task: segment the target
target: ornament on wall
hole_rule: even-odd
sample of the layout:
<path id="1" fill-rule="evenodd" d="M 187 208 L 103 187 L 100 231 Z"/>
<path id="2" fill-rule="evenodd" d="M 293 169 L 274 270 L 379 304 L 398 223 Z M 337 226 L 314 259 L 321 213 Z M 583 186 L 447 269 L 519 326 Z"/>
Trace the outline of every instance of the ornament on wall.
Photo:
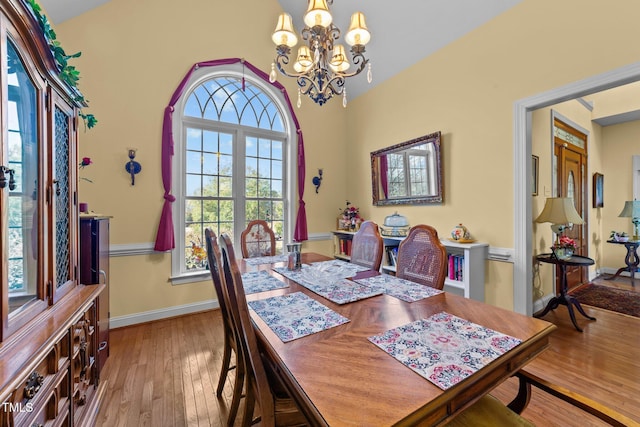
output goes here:
<path id="1" fill-rule="evenodd" d="M 136 149 L 129 149 L 128 153 L 129 161 L 125 165 L 125 170 L 130 174 L 131 178 L 131 186 L 135 185 L 135 175 L 141 172 L 141 164 L 134 160 L 136 153 Z"/>
<path id="2" fill-rule="evenodd" d="M 323 169 L 318 169 L 318 176 L 313 177 L 312 182 L 314 186 L 315 184 L 316 189 L 316 193 L 318 193 L 319 188 L 321 184 L 323 177 Z"/>

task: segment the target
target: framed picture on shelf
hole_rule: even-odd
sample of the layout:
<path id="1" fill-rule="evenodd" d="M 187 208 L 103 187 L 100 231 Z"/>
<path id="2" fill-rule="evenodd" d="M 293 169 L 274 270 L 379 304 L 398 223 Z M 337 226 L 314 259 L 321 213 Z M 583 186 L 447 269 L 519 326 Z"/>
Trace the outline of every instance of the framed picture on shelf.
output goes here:
<path id="1" fill-rule="evenodd" d="M 539 166 L 539 160 L 538 156 L 532 155 L 532 196 L 537 196 L 538 194 L 538 186 Z"/>
<path id="2" fill-rule="evenodd" d="M 593 173 L 593 208 L 600 208 L 604 206 L 603 193 L 603 175 L 599 173 Z"/>

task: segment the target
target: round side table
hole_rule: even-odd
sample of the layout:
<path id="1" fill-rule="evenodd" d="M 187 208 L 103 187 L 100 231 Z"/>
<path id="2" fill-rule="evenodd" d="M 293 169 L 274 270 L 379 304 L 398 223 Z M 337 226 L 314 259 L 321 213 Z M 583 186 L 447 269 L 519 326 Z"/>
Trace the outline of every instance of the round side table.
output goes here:
<path id="1" fill-rule="evenodd" d="M 573 305 L 585 318 L 596 321 L 596 318 L 587 315 L 577 299 L 567 293 L 567 279 L 566 266 L 573 266 L 586 267 L 595 263 L 593 259 L 578 255 L 573 255 L 567 258 L 559 258 L 553 253 L 540 254 L 536 258 L 538 261 L 557 265 L 561 270 L 561 279 L 560 294 L 553 297 L 542 312 L 534 314 L 534 317 L 544 317 L 549 311 L 554 309 L 561 305 L 566 305 L 573 324 L 578 331 L 582 332 L 582 329 L 578 326 L 573 308 Z"/>

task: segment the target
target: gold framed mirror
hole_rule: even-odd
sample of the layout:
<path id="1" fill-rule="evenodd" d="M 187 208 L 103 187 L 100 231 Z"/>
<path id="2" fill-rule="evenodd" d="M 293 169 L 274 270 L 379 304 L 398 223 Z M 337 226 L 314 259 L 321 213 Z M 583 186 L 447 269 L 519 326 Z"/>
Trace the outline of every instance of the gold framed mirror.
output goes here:
<path id="1" fill-rule="evenodd" d="M 372 186 L 373 204 L 376 206 L 391 205 L 443 203 L 443 178 L 441 152 L 441 131 L 433 133 L 382 149 L 371 152 Z"/>

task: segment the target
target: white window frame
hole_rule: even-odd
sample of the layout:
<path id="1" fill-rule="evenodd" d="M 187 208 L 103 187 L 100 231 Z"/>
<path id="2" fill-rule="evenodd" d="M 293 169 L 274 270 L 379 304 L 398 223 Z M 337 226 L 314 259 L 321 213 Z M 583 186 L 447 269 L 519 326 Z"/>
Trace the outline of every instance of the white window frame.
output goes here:
<path id="1" fill-rule="evenodd" d="M 284 123 L 285 135 L 283 151 L 284 159 L 284 178 L 283 193 L 285 223 L 283 233 L 284 243 L 292 241 L 297 209 L 296 185 L 297 179 L 297 152 L 298 144 L 296 127 L 284 95 L 281 91 L 254 75 L 240 63 L 210 67 L 202 67 L 194 70 L 184 88 L 182 95 L 174 107 L 172 130 L 174 137 L 174 153 L 172 161 L 172 194 L 176 199 L 172 205 L 172 209 L 176 247 L 171 251 L 172 259 L 172 273 L 170 279 L 173 285 L 202 281 L 208 279 L 211 274 L 207 271 L 187 272 L 184 266 L 184 226 L 185 222 L 184 205 L 185 172 L 184 153 L 186 134 L 184 110 L 185 104 L 193 90 L 205 81 L 219 77 L 232 77 L 244 79 L 260 89 L 273 100 L 279 110 Z M 243 197 L 244 183 L 236 185 L 235 171 L 244 167 L 244 153 L 238 156 L 236 143 L 234 146 L 234 183 L 233 198 Z M 253 131 L 238 130 L 239 126 L 223 122 L 217 122 L 215 130 L 227 132 L 233 130 L 235 139 L 249 135 L 256 135 Z M 236 230 L 238 221 L 244 220 L 244 204 L 242 204 L 242 212 L 237 212 L 234 218 Z M 240 256 L 239 232 L 234 235 L 236 253 Z M 267 134 L 271 131 L 262 129 L 255 129 L 263 135 Z"/>

